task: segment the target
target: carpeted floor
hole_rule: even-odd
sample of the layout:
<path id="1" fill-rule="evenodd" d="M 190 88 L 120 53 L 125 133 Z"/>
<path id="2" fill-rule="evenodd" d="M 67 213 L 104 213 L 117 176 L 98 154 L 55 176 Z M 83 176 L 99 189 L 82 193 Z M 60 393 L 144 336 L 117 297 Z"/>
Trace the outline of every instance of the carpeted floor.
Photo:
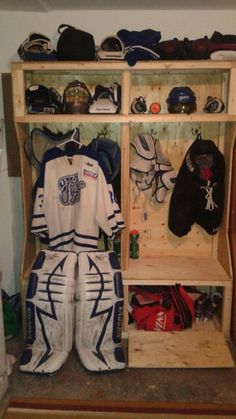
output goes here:
<path id="1" fill-rule="evenodd" d="M 206 403 L 218 403 L 223 405 L 232 404 L 236 406 L 236 368 L 206 369 L 142 369 L 127 369 L 122 371 L 108 374 L 98 374 L 90 373 L 81 366 L 77 353 L 74 348 L 70 353 L 66 363 L 58 373 L 51 377 L 30 375 L 21 373 L 18 368 L 19 358 L 24 345 L 21 339 L 14 339 L 7 342 L 7 352 L 16 356 L 17 360 L 9 377 L 9 387 L 1 403 L 0 415 L 2 415 L 11 397 L 30 398 L 38 398 L 50 400 L 54 399 L 59 400 L 63 399 L 77 401 L 97 401 L 108 400 L 112 402 L 118 401 L 125 402 L 143 402 L 147 403 L 158 402 L 174 402 L 191 404 Z M 236 364 L 236 347 L 231 345 L 231 351 Z"/>

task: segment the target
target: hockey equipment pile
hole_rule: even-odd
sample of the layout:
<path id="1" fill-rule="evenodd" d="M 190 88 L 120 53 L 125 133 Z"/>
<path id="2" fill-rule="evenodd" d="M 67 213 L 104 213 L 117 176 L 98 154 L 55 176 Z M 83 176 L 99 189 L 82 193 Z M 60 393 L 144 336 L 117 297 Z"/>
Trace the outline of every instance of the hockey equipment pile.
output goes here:
<path id="1" fill-rule="evenodd" d="M 194 304 L 191 298 L 185 290 L 179 283 L 174 286 L 159 287 L 133 287 L 134 292 L 131 301 L 131 307 L 130 314 L 131 318 L 135 320 L 137 329 L 141 329 L 149 331 L 170 331 L 174 330 L 179 331 L 191 327 L 194 319 Z"/>

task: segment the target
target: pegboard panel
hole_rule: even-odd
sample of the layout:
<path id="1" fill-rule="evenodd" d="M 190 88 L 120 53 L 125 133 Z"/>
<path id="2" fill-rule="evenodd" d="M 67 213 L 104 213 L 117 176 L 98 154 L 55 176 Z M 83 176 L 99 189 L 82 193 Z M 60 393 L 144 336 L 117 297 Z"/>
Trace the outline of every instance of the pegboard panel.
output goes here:
<path id="1" fill-rule="evenodd" d="M 120 145 L 121 139 L 121 128 L 120 124 L 116 123 L 96 123 L 92 124 L 88 123 L 68 123 L 60 123 L 60 126 L 58 123 L 30 124 L 31 130 L 36 127 L 42 129 L 46 127 L 52 131 L 52 132 L 56 133 L 60 132 L 65 133 L 75 128 L 79 129 L 80 133 L 80 140 L 81 144 L 86 145 L 94 138 L 98 136 L 99 134 L 103 136 L 104 135 L 108 138 L 116 142 Z"/>
<path id="2" fill-rule="evenodd" d="M 154 258 L 159 255 L 176 255 L 194 257 L 206 257 L 211 258 L 216 256 L 216 252 L 218 236 L 210 236 L 198 225 L 194 224 L 187 236 L 180 238 L 171 233 L 168 227 L 168 219 L 169 205 L 171 194 L 171 189 L 167 194 L 164 203 L 158 203 L 153 199 L 152 194 L 155 187 L 143 192 L 139 192 L 135 184 L 131 179 L 130 186 L 130 211 L 131 229 L 137 229 L 140 234 L 139 248 L 140 252 L 140 258 Z M 183 161 L 187 151 L 196 137 L 195 131 L 198 130 L 202 133 L 202 138 L 211 139 L 219 146 L 222 133 L 222 127 L 218 124 L 214 123 L 200 124 L 182 124 L 171 123 L 167 124 L 149 125 L 145 124 L 133 125 L 131 129 L 131 139 L 140 132 L 149 132 L 159 139 L 161 148 L 171 162 L 174 169 L 178 172 Z M 130 145 L 130 149 L 131 159 L 134 148 Z"/>
<path id="3" fill-rule="evenodd" d="M 200 132 L 203 139 L 211 139 L 220 149 L 221 147 L 220 141 L 222 133 L 220 124 L 215 122 L 209 123 L 173 123 L 167 122 L 169 123 L 159 123 L 149 124 L 145 123 L 135 124 L 131 124 L 130 137 L 132 139 L 136 135 L 140 133 L 152 133 L 154 137 L 159 139 L 163 152 L 167 154 L 175 170 L 178 170 L 189 147 L 196 137 L 196 133 Z"/>

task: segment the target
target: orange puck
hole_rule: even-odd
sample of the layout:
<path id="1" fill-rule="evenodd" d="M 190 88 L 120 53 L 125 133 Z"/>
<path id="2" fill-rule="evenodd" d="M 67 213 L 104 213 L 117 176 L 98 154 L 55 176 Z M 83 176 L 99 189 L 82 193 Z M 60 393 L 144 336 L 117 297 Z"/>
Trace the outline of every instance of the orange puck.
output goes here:
<path id="1" fill-rule="evenodd" d="M 149 109 L 152 114 L 156 114 L 160 112 L 161 111 L 161 107 L 160 103 L 156 102 L 155 102 L 151 104 L 149 108 Z"/>

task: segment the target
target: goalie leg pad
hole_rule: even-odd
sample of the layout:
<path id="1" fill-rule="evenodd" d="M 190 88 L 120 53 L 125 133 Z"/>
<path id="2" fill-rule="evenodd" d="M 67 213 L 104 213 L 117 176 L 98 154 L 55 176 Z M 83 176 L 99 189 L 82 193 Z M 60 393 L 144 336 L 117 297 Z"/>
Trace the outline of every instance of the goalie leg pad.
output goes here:
<path id="1" fill-rule="evenodd" d="M 75 341 L 77 350 L 82 364 L 87 370 L 99 372 L 119 370 L 125 368 L 125 362 L 124 355 L 121 344 L 121 339 L 123 315 L 123 289 L 121 272 L 118 260 L 114 252 L 98 252 L 80 252 L 78 256 L 78 279 L 76 289 L 76 334 Z"/>
<path id="2" fill-rule="evenodd" d="M 77 255 L 73 252 L 55 251 L 45 250 L 39 252 L 31 271 L 26 298 L 26 347 L 20 361 L 20 371 L 38 374 L 52 374 L 59 370 L 66 360 L 73 343 L 74 315 L 75 273 L 77 261 Z"/>

